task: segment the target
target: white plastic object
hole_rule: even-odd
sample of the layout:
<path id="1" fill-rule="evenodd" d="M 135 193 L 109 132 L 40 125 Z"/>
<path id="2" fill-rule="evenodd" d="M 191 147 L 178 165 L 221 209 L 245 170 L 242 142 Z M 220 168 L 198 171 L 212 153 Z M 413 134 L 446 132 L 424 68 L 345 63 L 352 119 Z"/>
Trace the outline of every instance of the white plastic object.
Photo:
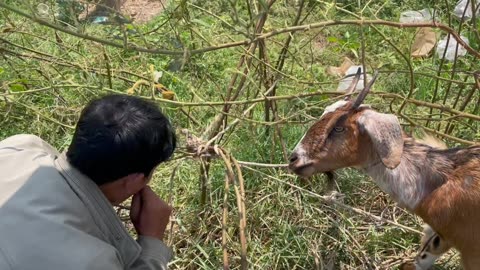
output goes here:
<path id="1" fill-rule="evenodd" d="M 450 36 L 448 44 L 447 53 L 446 51 L 445 58 L 446 60 L 453 61 L 455 58 L 455 52 L 457 44 L 457 40 L 452 36 Z M 439 41 L 437 45 L 436 52 L 439 58 L 442 58 L 446 47 L 447 45 L 447 36 L 446 36 L 441 40 Z M 458 47 L 457 57 L 466 55 L 467 51 L 461 44 Z M 461 39 L 467 44 L 469 44 L 468 38 L 464 37 L 465 36 L 460 36 Z"/>
<path id="2" fill-rule="evenodd" d="M 159 82 L 160 78 L 162 78 L 163 74 L 163 71 L 154 71 L 154 82 L 157 83 Z"/>
<path id="3" fill-rule="evenodd" d="M 356 65 L 358 66 L 352 66 L 346 71 L 345 76 L 340 82 L 337 88 L 337 91 L 345 92 L 351 84 L 354 78 L 354 76 L 357 72 L 358 68 L 361 68 L 361 73 L 360 78 L 356 86 L 354 91 L 356 91 L 360 90 L 364 88 L 364 77 L 363 70 L 362 66 Z M 371 80 L 372 76 L 369 74 L 367 74 L 367 82 Z"/>
<path id="4" fill-rule="evenodd" d="M 400 23 L 404 23 L 427 22 L 432 21 L 432 13 L 430 9 L 426 8 L 421 10 L 415 11 L 406 11 L 401 13 L 400 18 Z"/>
<path id="5" fill-rule="evenodd" d="M 468 20 L 472 18 L 472 10 L 471 1 L 473 0 L 460 0 L 455 7 L 453 12 L 454 16 L 460 19 L 461 19 L 463 15 L 463 18 Z M 476 0 L 475 8 L 476 10 L 476 16 L 480 16 L 480 10 L 479 6 L 480 4 L 480 0 Z M 466 11 L 464 10 L 467 9 Z"/>

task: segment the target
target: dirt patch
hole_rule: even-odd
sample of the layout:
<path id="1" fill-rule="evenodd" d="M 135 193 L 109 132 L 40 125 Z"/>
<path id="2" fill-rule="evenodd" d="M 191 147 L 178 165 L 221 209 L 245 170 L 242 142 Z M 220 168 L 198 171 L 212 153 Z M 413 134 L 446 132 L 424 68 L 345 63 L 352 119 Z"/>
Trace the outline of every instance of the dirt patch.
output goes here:
<path id="1" fill-rule="evenodd" d="M 111 2 L 122 2 L 118 11 L 123 15 L 130 18 L 137 23 L 144 23 L 149 21 L 159 14 L 164 10 L 166 4 L 166 0 L 126 0 L 108 1 L 108 0 L 104 3 Z M 105 10 L 104 8 L 100 8 L 93 4 L 85 4 L 85 9 L 79 17 L 81 19 L 89 17 L 102 16 Z M 111 5 L 111 9 L 115 9 L 113 5 Z"/>
<path id="2" fill-rule="evenodd" d="M 160 13 L 164 9 L 166 0 L 126 0 L 121 9 L 122 14 L 127 15 L 132 18 L 135 22 L 140 23 L 148 22 Z"/>
<path id="3" fill-rule="evenodd" d="M 322 51 L 327 47 L 328 43 L 328 42 L 326 38 L 323 34 L 319 33 L 320 34 L 317 34 L 313 40 L 313 47 L 319 51 L 321 52 Z"/>

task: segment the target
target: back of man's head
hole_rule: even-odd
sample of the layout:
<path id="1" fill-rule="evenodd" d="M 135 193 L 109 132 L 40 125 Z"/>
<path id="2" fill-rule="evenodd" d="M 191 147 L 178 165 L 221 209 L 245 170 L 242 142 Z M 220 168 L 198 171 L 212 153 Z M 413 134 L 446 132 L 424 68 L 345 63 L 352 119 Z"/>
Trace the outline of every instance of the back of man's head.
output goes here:
<path id="1" fill-rule="evenodd" d="M 140 98 L 126 95 L 109 95 L 98 99 L 94 100 L 87 105 L 82 112 L 71 143 L 67 152 L 67 158 L 72 165 L 99 185 L 114 181 L 133 173 L 142 173 L 147 177 L 158 164 L 166 160 L 172 155 L 176 145 L 176 137 L 168 119 L 162 113 L 156 105 Z"/>

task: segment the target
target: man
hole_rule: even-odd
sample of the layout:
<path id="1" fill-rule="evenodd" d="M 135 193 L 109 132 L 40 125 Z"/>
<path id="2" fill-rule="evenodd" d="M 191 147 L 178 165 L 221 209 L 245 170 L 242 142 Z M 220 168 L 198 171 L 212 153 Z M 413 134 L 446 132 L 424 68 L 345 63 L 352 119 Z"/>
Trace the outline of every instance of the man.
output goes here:
<path id="1" fill-rule="evenodd" d="M 154 104 L 135 97 L 122 95 L 110 95 L 91 102 L 82 112 L 71 143 L 66 153 L 60 154 L 50 145 L 33 135 L 15 135 L 0 142 L 0 270 L 63 270 L 166 269 L 172 253 L 162 240 L 172 209 L 147 186 L 156 166 L 170 157 L 176 146 L 175 134 L 168 120 Z M 130 217 L 139 236 L 136 241 L 129 235 L 112 207 L 132 196 Z"/>

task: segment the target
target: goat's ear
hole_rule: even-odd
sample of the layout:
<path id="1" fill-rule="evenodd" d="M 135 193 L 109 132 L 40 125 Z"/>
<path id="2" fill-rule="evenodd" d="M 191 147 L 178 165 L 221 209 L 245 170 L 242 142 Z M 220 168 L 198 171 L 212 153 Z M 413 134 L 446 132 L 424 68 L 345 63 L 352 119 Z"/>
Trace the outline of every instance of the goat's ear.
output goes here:
<path id="1" fill-rule="evenodd" d="M 392 169 L 397 167 L 400 163 L 403 150 L 404 141 L 403 140 L 401 127 L 397 117 L 395 115 L 379 113 L 372 110 L 365 110 L 357 120 L 361 132 L 366 132 L 370 138 L 372 142 L 376 152 L 381 159 L 382 163 L 388 168 Z"/>

